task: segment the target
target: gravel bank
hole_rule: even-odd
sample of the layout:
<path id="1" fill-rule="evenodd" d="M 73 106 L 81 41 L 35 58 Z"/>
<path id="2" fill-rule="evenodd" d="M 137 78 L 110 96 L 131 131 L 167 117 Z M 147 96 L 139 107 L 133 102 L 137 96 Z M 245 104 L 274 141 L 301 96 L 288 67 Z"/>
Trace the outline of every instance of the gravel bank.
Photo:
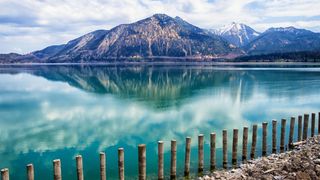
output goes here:
<path id="1" fill-rule="evenodd" d="M 242 164 L 239 168 L 226 171 L 217 171 L 208 176 L 203 177 L 198 179 L 204 180 L 225 179 L 246 179 L 251 180 L 251 179 L 274 180 L 280 180 L 284 179 L 293 180 L 297 179 L 310 180 L 320 179 L 320 136 L 313 137 L 315 138 L 310 138 L 305 142 L 300 145 L 295 147 L 294 150 L 279 154 L 272 154 L 266 157 L 255 159 L 257 160 L 250 160 L 246 164 Z"/>

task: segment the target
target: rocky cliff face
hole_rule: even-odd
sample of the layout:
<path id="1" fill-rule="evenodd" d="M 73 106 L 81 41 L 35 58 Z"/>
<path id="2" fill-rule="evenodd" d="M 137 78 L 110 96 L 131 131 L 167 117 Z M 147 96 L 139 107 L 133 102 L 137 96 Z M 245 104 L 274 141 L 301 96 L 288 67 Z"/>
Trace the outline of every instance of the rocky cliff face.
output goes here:
<path id="1" fill-rule="evenodd" d="M 220 37 L 207 32 L 199 28 L 188 23 L 179 17 L 173 18 L 164 14 L 155 14 L 153 16 L 131 24 L 126 24 L 120 25 L 110 30 L 111 31 L 101 30 L 92 32 L 69 42 L 65 45 L 53 46 L 33 53 L 36 57 L 45 58 L 50 62 L 81 61 L 89 61 L 93 59 L 98 60 L 112 58 L 139 57 L 188 57 L 203 56 L 216 57 L 225 56 L 237 50 L 236 48 L 232 48 L 229 43 L 228 43 Z"/>

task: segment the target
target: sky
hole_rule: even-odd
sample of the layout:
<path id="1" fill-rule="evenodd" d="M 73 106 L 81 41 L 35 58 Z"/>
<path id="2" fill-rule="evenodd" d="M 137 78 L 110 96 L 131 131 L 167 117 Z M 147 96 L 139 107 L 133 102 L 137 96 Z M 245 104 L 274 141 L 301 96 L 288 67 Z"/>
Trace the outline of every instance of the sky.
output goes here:
<path id="1" fill-rule="evenodd" d="M 63 44 L 86 33 L 99 29 L 109 29 L 120 24 L 129 23 L 151 16 L 157 13 L 164 13 L 173 17 L 178 16 L 191 23 L 199 27 L 211 29 L 218 28 L 233 22 L 244 23 L 261 32 L 271 27 L 281 27 L 294 26 L 298 28 L 305 28 L 316 32 L 320 32 L 320 0 L 0 0 L 0 53 L 6 53 L 13 52 L 25 54 L 37 50 L 42 49 L 50 45 L 59 44 Z"/>

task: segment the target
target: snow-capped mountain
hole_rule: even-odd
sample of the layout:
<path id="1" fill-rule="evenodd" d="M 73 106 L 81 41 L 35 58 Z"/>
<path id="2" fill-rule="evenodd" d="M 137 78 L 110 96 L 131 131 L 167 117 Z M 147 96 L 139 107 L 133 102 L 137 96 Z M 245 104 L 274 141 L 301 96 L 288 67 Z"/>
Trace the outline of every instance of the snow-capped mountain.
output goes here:
<path id="1" fill-rule="evenodd" d="M 238 47 L 241 47 L 247 44 L 260 35 L 260 33 L 256 31 L 252 28 L 244 24 L 234 22 L 221 28 L 216 30 L 209 30 L 213 33 L 222 37 L 228 41 L 230 43 Z"/>

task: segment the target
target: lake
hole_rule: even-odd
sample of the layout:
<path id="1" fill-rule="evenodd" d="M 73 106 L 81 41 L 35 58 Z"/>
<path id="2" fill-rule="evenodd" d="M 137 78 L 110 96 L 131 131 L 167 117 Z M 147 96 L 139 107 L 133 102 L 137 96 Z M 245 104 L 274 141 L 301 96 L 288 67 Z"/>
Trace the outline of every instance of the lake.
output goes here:
<path id="1" fill-rule="evenodd" d="M 105 151 L 107 158 L 107 179 L 118 179 L 117 160 L 117 149 L 123 146 L 125 155 L 125 171 L 126 179 L 137 179 L 138 165 L 138 144 L 145 143 L 147 148 L 147 177 L 154 180 L 157 175 L 157 141 L 163 140 L 165 152 L 165 176 L 169 177 L 170 157 L 170 140 L 176 139 L 178 144 L 177 159 L 177 172 L 180 177 L 183 173 L 185 137 L 192 136 L 191 163 L 191 172 L 197 173 L 197 136 L 202 133 L 205 137 L 205 171 L 209 171 L 209 134 L 213 132 L 217 133 L 217 166 L 222 168 L 222 130 L 227 128 L 229 137 L 228 151 L 231 152 L 232 128 L 239 128 L 239 143 L 238 152 L 240 161 L 242 133 L 243 126 L 249 126 L 249 149 L 251 140 L 251 126 L 258 123 L 258 139 L 261 137 L 261 122 L 268 122 L 268 135 L 271 134 L 271 120 L 276 118 L 280 129 L 280 118 L 286 118 L 289 127 L 289 117 L 320 111 L 320 66 L 259 66 L 165 65 L 147 64 L 143 65 L 74 65 L 0 66 L 0 168 L 9 167 L 11 179 L 26 179 L 26 164 L 34 163 L 36 179 L 53 179 L 52 159 L 61 158 L 63 179 L 76 179 L 75 156 L 79 154 L 83 155 L 84 175 L 85 179 L 99 179 L 99 151 Z M 258 140 L 257 155 L 261 156 L 261 142 Z M 271 137 L 268 136 L 268 155 L 271 151 Z"/>

